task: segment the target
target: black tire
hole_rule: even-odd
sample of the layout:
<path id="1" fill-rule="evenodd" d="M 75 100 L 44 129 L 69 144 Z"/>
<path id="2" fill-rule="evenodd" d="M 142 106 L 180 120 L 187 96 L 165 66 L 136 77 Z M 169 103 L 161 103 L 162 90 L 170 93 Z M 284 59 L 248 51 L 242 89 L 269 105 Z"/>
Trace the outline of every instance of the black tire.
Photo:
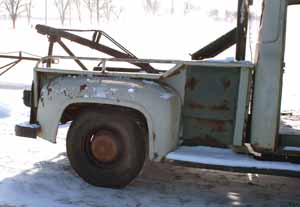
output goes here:
<path id="1" fill-rule="evenodd" d="M 128 184 L 138 175 L 142 168 L 144 163 L 146 151 L 146 142 L 144 134 L 142 130 L 133 118 L 130 118 L 129 114 L 124 112 L 103 110 L 90 110 L 82 113 L 73 121 L 67 135 L 67 154 L 70 161 L 71 165 L 80 177 L 90 184 L 97 186 L 115 188 L 120 188 L 124 187 Z"/>

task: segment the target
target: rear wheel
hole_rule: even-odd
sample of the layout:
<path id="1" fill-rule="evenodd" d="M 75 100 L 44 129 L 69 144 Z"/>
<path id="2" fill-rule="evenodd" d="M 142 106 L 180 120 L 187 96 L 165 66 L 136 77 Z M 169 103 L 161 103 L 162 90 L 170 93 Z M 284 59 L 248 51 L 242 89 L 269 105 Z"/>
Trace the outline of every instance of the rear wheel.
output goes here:
<path id="1" fill-rule="evenodd" d="M 138 126 L 135 120 L 127 113 L 116 111 L 108 111 L 92 110 L 81 113 L 72 123 L 68 132 L 67 139 L 67 151 L 68 157 L 72 166 L 79 176 L 89 183 L 93 185 L 105 187 L 120 188 L 125 186 L 131 182 L 139 173 L 143 166 L 146 152 L 146 146 L 145 137 L 142 128 Z"/>

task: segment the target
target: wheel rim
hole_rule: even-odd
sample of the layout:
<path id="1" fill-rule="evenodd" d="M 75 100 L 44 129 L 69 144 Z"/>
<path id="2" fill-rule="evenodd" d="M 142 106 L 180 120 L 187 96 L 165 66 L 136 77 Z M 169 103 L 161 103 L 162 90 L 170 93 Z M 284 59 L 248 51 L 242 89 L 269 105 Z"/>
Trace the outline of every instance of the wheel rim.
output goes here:
<path id="1" fill-rule="evenodd" d="M 114 163 L 119 159 L 121 152 L 121 148 L 118 140 L 116 135 L 113 133 L 109 131 L 103 130 L 99 130 L 101 131 L 96 132 L 91 138 L 89 145 L 89 150 L 94 161 L 101 165 L 113 164 Z"/>

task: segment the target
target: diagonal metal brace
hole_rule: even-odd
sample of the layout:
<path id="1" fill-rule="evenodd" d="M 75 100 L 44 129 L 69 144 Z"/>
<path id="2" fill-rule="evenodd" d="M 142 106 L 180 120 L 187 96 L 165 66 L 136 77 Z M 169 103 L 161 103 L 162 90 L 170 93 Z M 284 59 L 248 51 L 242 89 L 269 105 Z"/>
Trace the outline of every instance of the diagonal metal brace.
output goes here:
<path id="1" fill-rule="evenodd" d="M 117 50 L 104 45 L 97 42 L 97 38 L 93 40 L 90 40 L 66 31 L 62 29 L 58 29 L 51 27 L 43 25 L 37 25 L 36 28 L 38 33 L 49 36 L 52 38 L 57 40 L 61 38 L 65 38 L 66 39 L 88 47 L 117 58 L 132 59 L 137 59 L 136 57 L 131 54 L 124 53 Z M 150 64 L 146 63 L 131 63 L 145 70 L 146 72 L 151 73 L 159 73 L 159 71 L 153 68 Z"/>
<path id="2" fill-rule="evenodd" d="M 14 61 L 5 65 L 0 67 L 0 69 L 2 69 L 7 68 L 5 70 L 0 73 L 0 77 L 2 75 L 11 69 L 21 61 L 21 59 Z"/>
<path id="3" fill-rule="evenodd" d="M 59 39 L 58 43 L 71 57 L 75 57 L 74 53 L 60 40 Z M 79 60 L 75 58 L 74 61 L 84 70 L 88 70 L 84 64 Z"/>

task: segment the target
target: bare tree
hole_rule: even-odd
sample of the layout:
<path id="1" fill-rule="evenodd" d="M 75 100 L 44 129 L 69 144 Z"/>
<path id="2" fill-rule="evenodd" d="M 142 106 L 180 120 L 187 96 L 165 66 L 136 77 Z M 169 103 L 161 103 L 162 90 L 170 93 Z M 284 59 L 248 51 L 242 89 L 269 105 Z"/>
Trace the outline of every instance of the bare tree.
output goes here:
<path id="1" fill-rule="evenodd" d="M 60 19 L 62 25 L 64 25 L 67 13 L 67 10 L 70 5 L 70 0 L 55 0 L 55 5 L 58 11 Z"/>
<path id="2" fill-rule="evenodd" d="M 103 17 L 108 21 L 110 20 L 112 15 L 116 16 L 116 17 L 120 15 L 121 10 L 122 11 L 121 7 L 119 10 L 114 4 L 113 6 L 113 1 L 111 0 L 103 0 L 102 7 L 100 8 L 102 11 Z"/>
<path id="3" fill-rule="evenodd" d="M 24 8 L 23 0 L 5 0 L 2 2 L 4 5 L 4 7 L 8 13 L 11 20 L 12 21 L 13 29 L 15 29 L 17 18 L 25 11 Z"/>
<path id="4" fill-rule="evenodd" d="M 69 7 L 68 5 L 69 11 L 69 24 L 71 27 L 72 15 L 72 0 L 69 0 Z"/>
<path id="5" fill-rule="evenodd" d="M 94 7 L 95 3 L 94 0 L 83 0 L 84 3 L 86 8 L 88 9 L 90 18 L 90 23 L 92 23 L 93 17 Z"/>
<path id="6" fill-rule="evenodd" d="M 174 0 L 171 0 L 171 14 L 174 14 Z"/>
<path id="7" fill-rule="evenodd" d="M 160 6 L 159 4 L 159 0 L 145 0 L 145 7 L 146 11 L 148 11 L 152 13 L 154 15 L 157 13 Z"/>
<path id="8" fill-rule="evenodd" d="M 101 17 L 108 21 L 113 17 L 115 17 L 117 20 L 123 11 L 123 8 L 119 6 L 117 6 L 115 5 L 113 0 L 96 0 L 95 2 L 97 19 L 97 23 L 99 23 Z"/>
<path id="9" fill-rule="evenodd" d="M 96 10 L 97 22 L 99 25 L 100 17 L 100 0 L 97 0 L 95 1 L 96 5 Z"/>
<path id="10" fill-rule="evenodd" d="M 187 1 L 185 1 L 184 4 L 184 15 L 186 15 L 190 12 L 191 8 L 191 4 Z"/>
<path id="11" fill-rule="evenodd" d="M 217 9 L 212 9 L 208 11 L 208 16 L 214 18 L 215 20 L 219 20 L 220 18 L 219 17 L 220 13 L 219 15 L 219 10 Z"/>
<path id="12" fill-rule="evenodd" d="M 186 15 L 191 12 L 194 11 L 199 11 L 201 10 L 201 6 L 191 2 L 190 0 L 185 0 L 184 5 L 184 15 Z"/>
<path id="13" fill-rule="evenodd" d="M 79 22 L 81 22 L 82 21 L 81 16 L 81 0 L 73 0 L 73 2 L 75 5 L 77 12 Z"/>
<path id="14" fill-rule="evenodd" d="M 26 14 L 28 24 L 29 26 L 31 22 L 32 12 L 33 4 L 32 0 L 28 0 L 25 4 L 25 8 Z"/>

